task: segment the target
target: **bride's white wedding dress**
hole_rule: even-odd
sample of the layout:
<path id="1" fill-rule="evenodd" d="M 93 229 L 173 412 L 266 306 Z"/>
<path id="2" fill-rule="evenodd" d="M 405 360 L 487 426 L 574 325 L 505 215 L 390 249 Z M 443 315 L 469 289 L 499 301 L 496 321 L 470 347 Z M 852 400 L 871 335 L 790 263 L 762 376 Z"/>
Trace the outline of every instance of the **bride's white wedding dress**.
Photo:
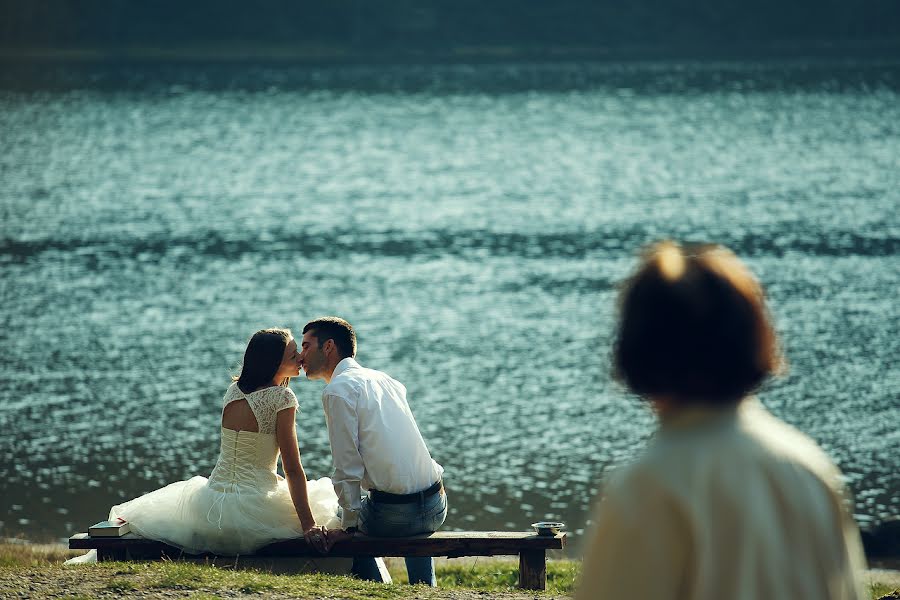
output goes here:
<path id="1" fill-rule="evenodd" d="M 220 454 L 209 479 L 199 476 L 170 485 L 111 508 L 109 520 L 120 517 L 129 522 L 134 533 L 143 537 L 161 541 L 192 554 L 207 552 L 231 556 L 251 553 L 265 545 L 280 540 L 302 537 L 303 532 L 285 479 L 275 472 L 280 452 L 275 434 L 276 415 L 281 410 L 298 406 L 296 395 L 287 387 L 270 387 L 245 395 L 234 382 L 225 394 L 223 408 L 240 399 L 246 399 L 258 423 L 258 432 L 236 431 L 222 427 Z M 335 528 L 340 526 L 337 498 L 329 478 L 307 482 L 307 491 L 311 510 L 317 524 Z M 74 562 L 91 562 L 90 557 L 80 557 Z"/>

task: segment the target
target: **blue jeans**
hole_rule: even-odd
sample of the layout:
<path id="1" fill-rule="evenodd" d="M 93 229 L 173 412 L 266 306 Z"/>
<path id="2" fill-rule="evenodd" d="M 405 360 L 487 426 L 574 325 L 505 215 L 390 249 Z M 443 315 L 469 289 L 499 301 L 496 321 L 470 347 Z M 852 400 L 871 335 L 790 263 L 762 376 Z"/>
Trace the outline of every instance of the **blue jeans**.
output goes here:
<path id="1" fill-rule="evenodd" d="M 447 514 L 447 497 L 443 488 L 439 493 L 407 504 L 394 504 L 374 502 L 368 497 L 363 498 L 359 517 L 359 529 L 363 534 L 375 537 L 401 537 L 434 532 L 443 524 Z M 404 557 L 410 584 L 424 583 L 433 587 L 436 586 L 433 557 Z M 368 557 L 358 557 L 354 562 L 354 573 L 365 579 L 380 580 L 374 558 Z"/>

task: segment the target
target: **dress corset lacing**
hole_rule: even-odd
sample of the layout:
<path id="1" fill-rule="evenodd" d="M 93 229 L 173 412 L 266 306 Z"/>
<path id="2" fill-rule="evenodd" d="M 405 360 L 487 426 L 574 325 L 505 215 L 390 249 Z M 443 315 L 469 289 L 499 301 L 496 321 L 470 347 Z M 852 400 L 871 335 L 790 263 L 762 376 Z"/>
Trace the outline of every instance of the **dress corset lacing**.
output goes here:
<path id="1" fill-rule="evenodd" d="M 237 431 L 222 427 L 221 447 L 218 461 L 209 478 L 209 487 L 220 494 L 207 513 L 207 520 L 221 529 L 222 505 L 227 495 L 232 494 L 239 496 L 243 493 L 259 494 L 276 488 L 279 478 L 276 472 L 277 459 L 279 454 L 275 435 L 249 431 Z"/>

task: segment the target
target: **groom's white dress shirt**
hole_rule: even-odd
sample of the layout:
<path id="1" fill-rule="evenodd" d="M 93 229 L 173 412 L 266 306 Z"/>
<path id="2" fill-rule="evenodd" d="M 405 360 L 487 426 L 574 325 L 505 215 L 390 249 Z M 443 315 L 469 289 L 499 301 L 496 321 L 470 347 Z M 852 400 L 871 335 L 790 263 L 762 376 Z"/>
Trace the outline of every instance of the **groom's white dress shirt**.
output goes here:
<path id="1" fill-rule="evenodd" d="M 406 494 L 425 490 L 441 478 L 443 468 L 431 458 L 406 399 L 406 387 L 380 371 L 364 368 L 352 358 L 345 358 L 336 366 L 330 383 L 324 388 L 322 399 L 335 469 L 332 479 L 342 512 L 342 528 L 357 527 L 363 490 L 373 489 L 394 494 Z"/>

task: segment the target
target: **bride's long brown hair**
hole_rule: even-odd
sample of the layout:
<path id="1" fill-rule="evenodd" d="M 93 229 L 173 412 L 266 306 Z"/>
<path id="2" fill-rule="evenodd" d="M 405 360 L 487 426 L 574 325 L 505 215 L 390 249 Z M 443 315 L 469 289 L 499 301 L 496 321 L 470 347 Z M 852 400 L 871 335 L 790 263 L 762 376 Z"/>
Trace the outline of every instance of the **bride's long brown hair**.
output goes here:
<path id="1" fill-rule="evenodd" d="M 232 378 L 236 382 L 243 393 L 251 393 L 260 388 L 270 385 L 281 364 L 285 349 L 293 336 L 291 330 L 284 328 L 270 328 L 258 331 L 251 337 L 245 352 L 240 375 Z M 290 380 L 289 376 L 278 383 L 283 386 L 287 386 Z"/>

